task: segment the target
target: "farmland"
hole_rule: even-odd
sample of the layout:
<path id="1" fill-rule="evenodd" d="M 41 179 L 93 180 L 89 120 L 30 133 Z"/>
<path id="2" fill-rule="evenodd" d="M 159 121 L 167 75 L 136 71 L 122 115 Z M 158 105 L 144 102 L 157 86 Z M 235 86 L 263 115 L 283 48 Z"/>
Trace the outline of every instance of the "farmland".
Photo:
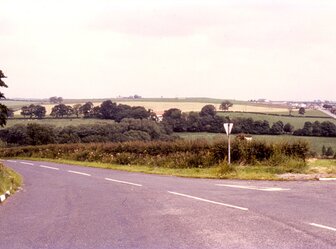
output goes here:
<path id="1" fill-rule="evenodd" d="M 146 109 L 150 109 L 157 113 L 162 114 L 166 110 L 173 108 L 178 108 L 184 112 L 199 111 L 206 105 L 211 104 L 215 106 L 218 111 L 220 104 L 211 102 L 193 102 L 185 101 L 187 102 L 177 101 L 164 101 L 160 102 L 156 101 L 143 101 L 119 100 L 112 100 L 120 104 L 126 104 L 132 106 L 142 106 L 146 108 Z M 281 108 L 270 106 L 265 105 L 261 106 L 252 105 L 247 102 L 244 104 L 236 104 L 229 110 L 239 112 L 252 112 L 275 113 L 283 113 L 285 114 L 289 111 L 285 108 Z M 8 106 L 16 109 L 15 116 L 20 116 L 20 110 L 18 109 L 24 105 L 35 104 L 39 102 L 23 102 L 21 101 L 17 103 L 12 102 L 8 102 Z M 39 103 L 46 108 L 47 115 L 51 113 L 51 109 L 55 105 L 47 103 Z M 81 104 L 86 103 L 81 101 L 77 102 L 71 101 L 68 105 Z M 102 101 L 93 100 L 95 101 L 91 101 L 95 106 L 100 105 Z"/>
<path id="2" fill-rule="evenodd" d="M 336 152 L 336 139 L 332 137 L 302 137 L 286 135 L 281 135 L 277 136 L 271 135 L 252 135 L 253 139 L 266 141 L 269 142 L 276 142 L 287 141 L 291 142 L 299 140 L 305 140 L 309 142 L 311 149 L 311 151 L 315 152 L 319 154 L 321 153 L 322 146 L 324 145 L 327 147 L 332 147 Z M 226 135 L 222 134 L 210 133 L 190 133 L 184 132 L 186 133 L 176 133 L 176 136 L 177 135 L 184 139 L 192 139 L 190 140 L 201 139 L 211 140 L 218 139 L 226 139 Z M 232 135 L 233 138 L 236 135 Z"/>
<path id="3" fill-rule="evenodd" d="M 227 116 L 233 119 L 236 118 L 251 118 L 254 120 L 265 120 L 272 124 L 277 121 L 281 120 L 284 124 L 289 123 L 294 126 L 295 130 L 296 129 L 302 128 L 305 122 L 311 122 L 320 121 L 318 122 L 328 121 L 332 122 L 336 124 L 336 120 L 327 116 L 323 113 L 317 110 L 308 110 L 306 115 L 310 117 L 294 115 L 292 117 L 288 116 L 278 116 L 274 115 L 260 114 L 244 112 L 220 112 L 219 115 L 223 116 Z M 315 116 L 317 117 L 312 117 Z"/>
<path id="4" fill-rule="evenodd" d="M 312 122 L 317 121 L 321 122 L 326 121 L 330 121 L 336 123 L 336 120 L 329 117 L 324 113 L 318 110 L 306 110 L 306 114 L 303 116 L 298 114 L 296 109 L 292 113 L 293 116 L 288 116 L 288 109 L 279 105 L 264 104 L 258 103 L 253 103 L 245 101 L 232 101 L 234 104 L 228 112 L 218 112 L 219 115 L 224 116 L 228 116 L 231 118 L 251 118 L 254 120 L 266 120 L 271 124 L 280 120 L 284 123 L 289 123 L 293 125 L 295 129 L 302 128 L 305 122 Z M 115 102 L 132 106 L 141 106 L 152 110 L 158 114 L 163 114 L 165 110 L 172 108 L 178 108 L 184 112 L 199 111 L 206 105 L 210 104 L 214 105 L 218 111 L 219 107 L 220 99 L 199 98 L 171 99 L 159 98 L 157 99 L 111 99 Z M 8 126 L 12 126 L 16 124 L 25 124 L 29 122 L 35 122 L 43 124 L 53 124 L 57 126 L 61 126 L 85 124 L 89 124 L 96 123 L 98 120 L 74 119 L 55 120 L 57 119 L 30 120 L 18 120 L 16 119 L 8 121 Z M 25 105 L 36 104 L 40 104 L 46 107 L 46 117 L 48 117 L 54 104 L 50 104 L 47 100 L 33 101 L 7 101 L 2 102 L 6 105 L 17 110 L 15 113 L 15 117 L 22 117 L 20 114 L 20 108 Z M 76 100 L 72 99 L 70 100 L 64 100 L 64 103 L 69 105 L 80 104 L 90 101 L 96 106 L 100 105 L 104 99 L 91 99 Z M 102 123 L 106 121 L 98 121 Z"/>

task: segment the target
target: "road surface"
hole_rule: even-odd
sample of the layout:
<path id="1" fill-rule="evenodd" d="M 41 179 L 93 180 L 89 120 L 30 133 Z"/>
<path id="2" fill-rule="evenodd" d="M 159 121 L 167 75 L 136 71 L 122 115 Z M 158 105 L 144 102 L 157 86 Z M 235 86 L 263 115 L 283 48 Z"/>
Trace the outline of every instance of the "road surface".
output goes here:
<path id="1" fill-rule="evenodd" d="M 191 179 L 165 176 L 150 175 L 50 163 L 18 160 L 5 160 L 5 164 L 24 176 L 23 190 L 17 193 L 0 205 L 0 249 L 48 248 L 67 249 L 101 249 L 106 248 L 145 249 L 167 249 L 248 248 L 281 248 L 296 249 L 336 248 L 336 182 L 320 182 L 316 181 L 286 182 Z"/>
<path id="2" fill-rule="evenodd" d="M 336 119 L 336 115 L 332 113 L 328 110 L 320 108 L 319 110 L 324 113 L 335 119 Z"/>

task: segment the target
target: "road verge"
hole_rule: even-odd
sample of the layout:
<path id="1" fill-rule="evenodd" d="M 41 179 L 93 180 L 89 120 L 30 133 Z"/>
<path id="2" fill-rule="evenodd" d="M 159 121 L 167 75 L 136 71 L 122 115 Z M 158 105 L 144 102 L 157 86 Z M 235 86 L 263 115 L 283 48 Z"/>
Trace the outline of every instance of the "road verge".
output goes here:
<path id="1" fill-rule="evenodd" d="M 22 183 L 22 177 L 17 173 L 11 169 L 7 167 L 6 167 L 2 164 L 0 164 L 0 203 L 4 202 L 9 196 L 18 190 Z"/>

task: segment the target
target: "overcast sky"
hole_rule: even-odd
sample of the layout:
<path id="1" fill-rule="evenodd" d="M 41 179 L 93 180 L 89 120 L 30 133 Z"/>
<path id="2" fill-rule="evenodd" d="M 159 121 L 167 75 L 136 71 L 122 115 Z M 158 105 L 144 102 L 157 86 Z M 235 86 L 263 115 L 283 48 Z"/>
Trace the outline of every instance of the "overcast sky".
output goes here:
<path id="1" fill-rule="evenodd" d="M 322 99 L 335 100 L 336 70 L 336 1 L 320 0 L 266 0 L 206 0 L 202 1 L 164 0 L 145 1 L 141 0 L 0 0 L 0 67 L 8 77 L 5 82 L 10 86 L 5 91 L 6 97 L 47 98 L 55 95 L 67 98 L 95 98 L 123 96 L 138 94 L 144 97 L 208 97 L 242 99 L 264 98 L 278 100 L 309 100 Z"/>

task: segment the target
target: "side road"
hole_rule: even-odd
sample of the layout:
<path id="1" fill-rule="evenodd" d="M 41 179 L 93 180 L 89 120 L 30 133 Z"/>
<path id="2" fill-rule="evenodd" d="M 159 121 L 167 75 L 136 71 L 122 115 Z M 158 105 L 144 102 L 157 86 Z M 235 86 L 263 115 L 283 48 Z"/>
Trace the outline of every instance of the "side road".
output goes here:
<path id="1" fill-rule="evenodd" d="M 283 182 L 191 179 L 124 172 L 51 163 L 16 160 L 9 160 L 5 163 L 24 176 L 25 182 L 23 191 L 15 195 L 11 199 L 0 206 L 0 236 L 2 240 L 0 248 L 213 248 L 335 248 L 336 222 L 336 211 L 334 207 L 336 181 L 321 182 L 317 181 Z"/>

